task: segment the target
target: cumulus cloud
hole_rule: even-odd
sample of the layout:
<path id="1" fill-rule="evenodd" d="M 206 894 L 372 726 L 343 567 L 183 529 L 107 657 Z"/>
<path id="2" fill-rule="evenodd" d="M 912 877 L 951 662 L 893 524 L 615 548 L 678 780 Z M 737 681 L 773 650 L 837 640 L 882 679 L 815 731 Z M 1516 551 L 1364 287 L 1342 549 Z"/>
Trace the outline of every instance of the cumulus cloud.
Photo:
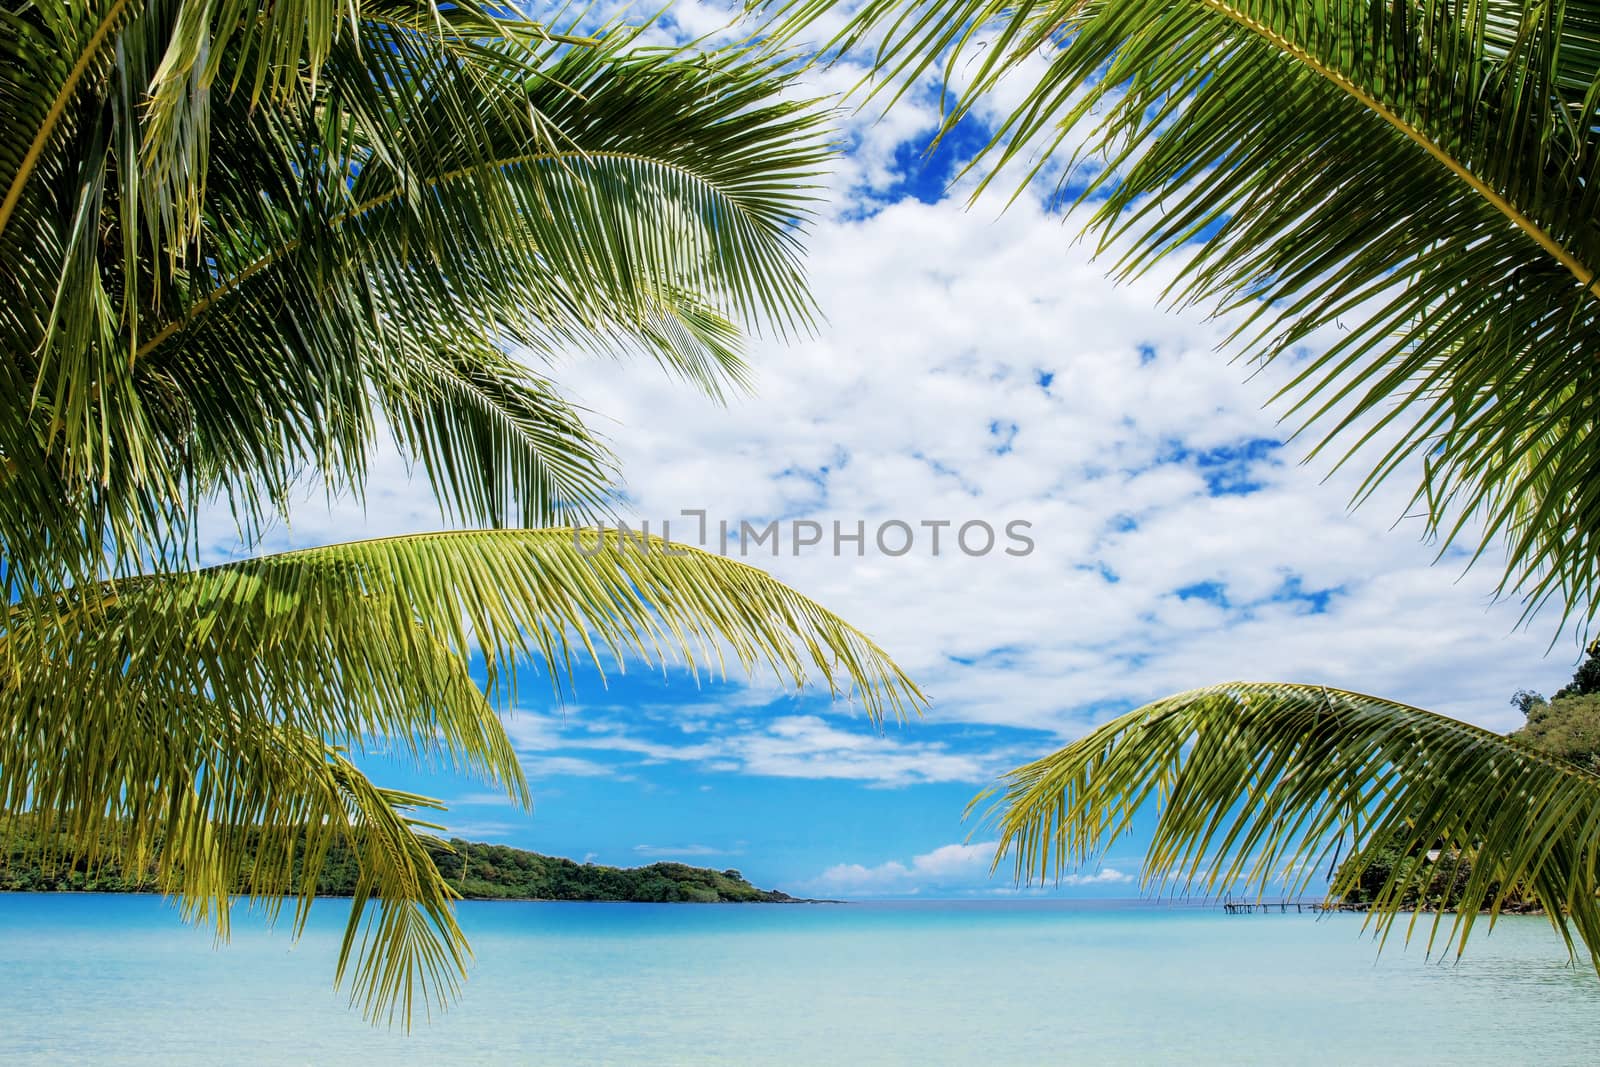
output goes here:
<path id="1" fill-rule="evenodd" d="M 1060 885 L 1067 886 L 1122 885 L 1134 882 L 1134 876 L 1115 869 L 1107 867 L 1091 873 L 1062 875 Z"/>
<path id="2" fill-rule="evenodd" d="M 966 886 L 985 880 L 996 845 L 995 841 L 967 844 L 948 844 L 914 857 L 908 862 L 890 861 L 871 867 L 855 863 L 833 865 L 815 879 L 808 890 L 853 895 L 895 895 Z"/>
<path id="3" fill-rule="evenodd" d="M 805 886 L 806 891 L 846 896 L 895 896 L 982 892 L 986 894 L 1011 893 L 1016 890 L 1010 885 L 994 886 L 993 881 L 1007 879 L 1008 873 L 1004 868 L 992 878 L 989 871 L 998 842 L 948 844 L 916 856 L 907 862 L 889 861 L 874 866 L 852 863 L 835 864 Z M 1063 887 L 1108 887 L 1132 884 L 1135 877 L 1113 868 L 1107 867 L 1095 871 L 1070 874 L 1062 877 L 1059 884 Z"/>
<path id="4" fill-rule="evenodd" d="M 1346 508 L 1362 469 L 1301 464 L 1314 437 L 1295 441 L 1266 404 L 1290 364 L 1251 377 L 1227 342 L 1230 321 L 1162 310 L 1162 292 L 1185 268 L 1176 258 L 1143 279 L 1116 286 L 1088 246 L 1032 196 L 1003 211 L 992 197 L 968 209 L 962 191 L 933 203 L 887 196 L 937 116 L 924 92 L 879 123 L 875 112 L 845 117 L 850 152 L 829 187 L 836 199 L 810 236 L 809 267 L 826 322 L 815 338 L 793 345 L 759 342 L 751 353 L 757 392 L 721 408 L 652 368 L 576 359 L 557 369 L 563 387 L 595 415 L 624 462 L 630 517 L 661 521 L 692 507 L 732 522 L 935 520 L 1030 521 L 1037 548 L 1027 556 L 908 553 L 814 551 L 749 557 L 877 637 L 934 698 L 928 722 L 1023 728 L 1065 741 L 1111 715 L 1173 691 L 1233 678 L 1314 681 L 1382 694 L 1504 730 L 1519 719 L 1505 701 L 1518 687 L 1553 689 L 1570 670 L 1564 644 L 1547 660 L 1548 628 L 1517 632 L 1515 606 L 1491 607 L 1494 559 L 1462 577 L 1459 556 L 1440 562 L 1405 515 L 1412 484 L 1397 480 L 1355 511 Z M 683 712 L 700 729 L 647 735 L 611 721 L 514 716 L 507 726 L 543 773 L 597 774 L 622 762 L 670 761 L 759 775 L 852 779 L 879 784 L 986 780 L 1013 752 L 918 739 L 917 726 L 887 736 L 812 713 L 741 722 L 704 707 Z M 304 508 L 274 547 L 341 539 L 355 525 L 377 534 L 438 527 L 438 512 L 396 459 L 379 459 L 365 507 Z M 678 6 L 666 34 L 713 29 L 733 10 L 713 3 Z M 842 89 L 860 72 L 839 68 L 814 74 L 818 90 Z"/>
<path id="5" fill-rule="evenodd" d="M 731 521 L 807 518 L 823 524 L 1027 519 L 1038 547 L 1025 558 L 918 550 L 894 559 L 869 543 L 863 551 L 762 554 L 749 557 L 869 630 L 933 695 L 935 719 L 1043 728 L 1067 738 L 1110 713 L 1174 691 L 1235 677 L 1317 681 L 1380 693 L 1505 729 L 1516 718 L 1504 701 L 1519 685 L 1547 686 L 1569 668 L 1543 659 L 1548 631 L 1514 632 L 1515 608 L 1490 608 L 1493 561 L 1462 578 L 1459 560 L 1440 562 L 1403 516 L 1412 484 L 1395 482 L 1353 513 L 1347 507 L 1359 465 L 1329 476 L 1327 464 L 1301 465 L 1308 445 L 1292 441 L 1264 404 L 1281 374 L 1250 381 L 1222 346 L 1227 324 L 1159 310 L 1160 290 L 1182 266 L 1118 287 L 1037 203 L 1021 202 L 1001 217 L 950 203 L 899 202 L 866 218 L 832 220 L 816 232 L 811 262 L 829 326 L 815 342 L 757 352 L 758 394 L 720 410 L 655 375 L 573 364 L 564 382 L 587 406 L 613 417 L 636 517 L 660 519 L 694 507 Z"/>
<path id="6" fill-rule="evenodd" d="M 707 771 L 785 778 L 840 779 L 887 787 L 940 782 L 983 782 L 991 779 L 1004 761 L 1025 756 L 1025 750 L 1004 746 L 984 752 L 957 751 L 950 741 L 919 739 L 912 728 L 879 733 L 814 714 L 748 714 L 708 727 L 692 713 L 680 718 L 675 706 L 588 707 L 559 717 L 523 711 L 504 719 L 528 775 L 625 775 L 633 769 L 668 763 L 689 763 Z M 583 752 L 608 755 L 604 761 L 571 754 Z"/>

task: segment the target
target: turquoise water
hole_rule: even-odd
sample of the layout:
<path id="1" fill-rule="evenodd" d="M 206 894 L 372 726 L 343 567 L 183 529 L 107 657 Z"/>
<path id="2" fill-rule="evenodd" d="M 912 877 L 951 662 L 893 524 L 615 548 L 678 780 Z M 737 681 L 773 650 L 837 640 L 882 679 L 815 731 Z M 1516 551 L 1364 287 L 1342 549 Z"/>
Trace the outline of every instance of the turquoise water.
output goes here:
<path id="1" fill-rule="evenodd" d="M 1225 916 L 1209 909 L 937 903 L 824 906 L 729 906 L 484 903 L 459 909 L 479 958 L 461 1002 L 409 1036 L 367 1026 L 329 987 L 343 905 L 322 902 L 300 943 L 241 917 L 231 944 L 215 951 L 209 933 L 180 925 L 168 904 L 152 897 L 0 895 L 0 1064 L 191 1064 L 890 1064 L 1242 1063 L 1577 1064 L 1600 1060 L 1600 978 L 1568 964 L 1565 950 L 1543 919 L 1508 918 L 1458 964 L 1429 963 L 1419 947 L 1376 954 L 1355 916 Z"/>

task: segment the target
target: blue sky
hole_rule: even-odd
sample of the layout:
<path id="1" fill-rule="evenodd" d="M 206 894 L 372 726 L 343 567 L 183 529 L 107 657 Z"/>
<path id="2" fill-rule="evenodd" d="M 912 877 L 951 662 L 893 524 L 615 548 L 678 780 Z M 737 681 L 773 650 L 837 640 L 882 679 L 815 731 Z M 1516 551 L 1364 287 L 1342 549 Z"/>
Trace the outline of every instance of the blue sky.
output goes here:
<path id="1" fill-rule="evenodd" d="M 1522 686 L 1551 691 L 1570 674 L 1577 650 L 1564 639 L 1546 654 L 1552 620 L 1518 632 L 1516 606 L 1491 604 L 1494 561 L 1464 576 L 1457 555 L 1438 563 L 1406 514 L 1411 484 L 1400 478 L 1354 512 L 1346 508 L 1361 472 L 1302 463 L 1309 441 L 1292 440 L 1267 403 L 1288 362 L 1253 377 L 1224 343 L 1229 321 L 1161 307 L 1161 289 L 1184 268 L 1176 258 L 1145 279 L 1120 286 L 1038 191 L 1009 208 L 946 184 L 981 137 L 986 110 L 930 160 L 921 153 L 938 115 L 931 84 L 886 116 L 845 116 L 846 152 L 829 181 L 830 204 L 811 227 L 809 269 L 827 321 L 813 340 L 754 344 L 755 393 L 720 408 L 647 366 L 574 359 L 552 371 L 622 457 L 629 514 L 658 523 L 693 508 L 727 521 L 907 522 L 1029 522 L 1036 545 L 1026 557 L 826 552 L 749 557 L 874 635 L 931 694 L 926 718 L 878 731 L 848 704 L 777 689 L 769 678 L 695 679 L 680 669 L 580 675 L 563 703 L 531 676 L 507 725 L 533 782 L 536 810 L 524 815 L 477 783 L 371 761 L 376 778 L 446 800 L 451 833 L 621 866 L 668 859 L 741 870 L 759 885 L 830 897 L 985 895 L 1010 891 L 1007 878 L 989 878 L 986 830 L 961 818 L 968 800 L 998 775 L 1149 699 L 1231 678 L 1321 682 L 1389 696 L 1504 730 L 1518 724 L 1507 699 Z M 377 459 L 366 506 L 309 498 L 262 547 L 271 549 L 439 527 L 441 518 L 425 490 L 393 456 Z M 1136 835 L 1058 891 L 1071 895 L 1134 895 L 1142 843 Z M 679 4 L 667 33 L 712 30 L 729 17 L 716 5 Z M 817 91 L 843 90 L 861 74 L 846 67 L 816 74 Z"/>

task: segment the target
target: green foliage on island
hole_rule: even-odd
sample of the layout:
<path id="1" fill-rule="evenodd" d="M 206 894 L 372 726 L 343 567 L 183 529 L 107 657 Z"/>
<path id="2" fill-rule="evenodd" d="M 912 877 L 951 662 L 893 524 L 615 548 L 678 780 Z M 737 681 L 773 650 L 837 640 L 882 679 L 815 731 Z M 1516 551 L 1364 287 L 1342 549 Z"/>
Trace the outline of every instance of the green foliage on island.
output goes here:
<path id="1" fill-rule="evenodd" d="M 1457 909 L 1472 873 L 1475 856 L 1471 849 L 1435 848 L 1422 853 L 1408 854 L 1393 846 L 1379 851 L 1362 870 L 1355 886 L 1343 899 L 1346 904 L 1370 905 L 1379 899 L 1391 878 L 1402 887 L 1401 905 L 1404 910 L 1451 911 Z M 1504 912 L 1519 913 L 1539 911 L 1538 900 L 1519 886 L 1507 898 L 1500 909 Z M 1497 895 L 1500 886 L 1491 883 L 1490 896 Z"/>
<path id="2" fill-rule="evenodd" d="M 1596 642 L 1574 675 L 1573 680 L 1548 699 L 1536 692 L 1520 689 L 1510 700 L 1527 718 L 1525 725 L 1507 735 L 1547 754 L 1559 757 L 1590 773 L 1600 774 L 1600 642 Z M 1473 868 L 1475 853 L 1471 848 L 1454 848 L 1439 840 L 1433 849 L 1406 854 L 1394 846 L 1380 851 L 1361 872 L 1353 889 L 1343 897 L 1347 904 L 1372 904 L 1391 880 L 1404 887 L 1402 899 L 1405 909 L 1452 910 L 1458 905 Z M 1502 911 L 1537 911 L 1539 901 L 1520 887 L 1510 894 Z M 1350 859 L 1338 873 L 1345 876 Z"/>
<path id="3" fill-rule="evenodd" d="M 1600 694 L 1600 640 L 1590 645 L 1587 658 L 1575 673 L 1572 682 L 1556 692 L 1553 699 Z"/>
<path id="4" fill-rule="evenodd" d="M 1600 774 L 1600 693 L 1558 696 L 1547 701 L 1533 693 L 1519 693 L 1522 709 L 1527 717 L 1527 725 L 1510 735 L 1539 750 L 1563 758 L 1592 773 Z"/>
<path id="5" fill-rule="evenodd" d="M 643 902 L 656 903 L 780 903 L 797 900 L 782 892 L 762 890 L 747 882 L 737 870 L 718 871 L 665 861 L 634 869 L 585 864 L 500 845 L 455 839 L 427 844 L 435 863 L 451 887 L 465 899 Z M 111 851 L 98 861 L 57 859 L 63 852 L 25 826 L 6 833 L 0 855 L 0 891 L 158 892 L 161 888 L 148 872 L 126 872 Z M 359 855 L 342 842 L 331 848 L 317 876 L 316 893 L 321 896 L 351 896 L 359 876 Z M 248 868 L 239 873 L 239 892 L 248 891 L 251 876 Z M 298 883 L 303 855 L 297 855 L 295 872 Z"/>
<path id="6" fill-rule="evenodd" d="M 464 898 L 707 903 L 730 902 L 789 902 L 795 899 L 781 892 L 762 890 L 747 882 L 737 869 L 719 871 L 665 861 L 638 868 L 620 868 L 588 864 L 503 846 L 452 839 L 449 850 L 437 849 L 433 857 L 442 875 Z M 329 894 L 353 883 L 353 857 L 348 868 L 337 871 L 338 880 L 330 879 Z"/>
<path id="7" fill-rule="evenodd" d="M 1391 845 L 1379 851 L 1361 872 L 1355 887 L 1344 899 L 1348 903 L 1369 904 L 1376 900 L 1389 880 L 1396 877 L 1407 886 L 1402 900 L 1406 908 L 1448 909 L 1455 906 L 1472 868 L 1471 856 L 1456 850 L 1434 850 L 1427 854 L 1407 855 Z"/>
<path id="8" fill-rule="evenodd" d="M 1509 735 L 1539 750 L 1565 759 L 1590 772 L 1600 774 L 1600 642 L 1591 647 L 1587 658 L 1574 675 L 1573 681 L 1547 700 L 1539 693 L 1523 690 L 1513 696 L 1511 703 L 1522 711 L 1528 720 L 1525 726 Z"/>

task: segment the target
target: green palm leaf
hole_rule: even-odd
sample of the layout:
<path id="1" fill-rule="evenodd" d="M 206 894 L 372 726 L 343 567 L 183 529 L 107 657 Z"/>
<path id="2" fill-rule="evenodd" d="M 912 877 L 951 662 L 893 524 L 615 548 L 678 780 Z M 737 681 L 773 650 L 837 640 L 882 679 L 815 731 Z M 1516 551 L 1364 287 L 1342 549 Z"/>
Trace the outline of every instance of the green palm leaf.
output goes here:
<path id="1" fill-rule="evenodd" d="M 275 914 L 291 894 L 301 923 L 330 842 L 349 841 L 363 869 L 339 970 L 374 1017 L 403 1018 L 451 993 L 467 952 L 411 812 L 433 802 L 373 786 L 351 761 L 375 751 L 480 775 L 526 802 L 523 774 L 496 713 L 513 697 L 514 666 L 532 658 L 558 688 L 582 662 L 683 659 L 694 669 L 735 664 L 854 695 L 875 719 L 918 707 L 922 697 L 876 645 L 818 606 L 745 565 L 655 542 L 582 544 L 570 529 L 490 530 L 334 546 L 194 571 L 197 514 L 213 496 L 230 502 L 247 544 L 308 478 L 359 496 L 373 449 L 388 434 L 425 472 L 445 513 L 468 524 L 549 526 L 607 513 L 615 475 L 610 454 L 550 383 L 551 365 L 574 354 L 643 354 L 714 395 L 741 383 L 744 336 L 807 330 L 814 312 L 798 259 L 816 171 L 828 156 L 820 108 L 789 93 L 795 71 L 786 58 L 747 46 L 693 53 L 644 47 L 640 30 L 611 25 L 595 36 L 556 33 L 497 8 L 367 0 L 338 5 L 217 0 L 20 0 L 0 3 L 0 533 L 7 604 L 0 643 L 0 817 L 56 822 L 60 849 L 154 863 L 162 885 L 226 930 L 228 895 L 243 890 Z M 487 692 L 470 675 L 473 655 L 488 664 Z"/>
<path id="2" fill-rule="evenodd" d="M 637 30 L 615 27 L 582 39 L 461 7 L 443 13 L 372 0 L 345 9 L 350 25 L 313 27 L 260 53 L 259 27 L 212 29 L 213 43 L 195 50 L 190 16 L 244 17 L 239 5 L 136 4 L 96 46 L 77 23 L 58 26 L 33 6 L 14 12 L 16 50 L 47 66 L 74 43 L 101 53 L 54 111 L 19 98 L 43 91 L 24 67 L 0 92 L 20 100 L 0 139 L 24 145 L 52 125 L 36 164 L 11 168 L 19 205 L 0 237 L 0 338 L 9 360 L 0 454 L 17 460 L 17 478 L 0 481 L 0 532 L 16 562 L 5 573 L 15 593 L 86 584 L 110 547 L 113 573 L 137 569 L 150 554 L 177 566 L 190 559 L 194 501 L 217 492 L 231 499 L 248 538 L 309 467 L 335 491 L 360 489 L 373 442 L 389 426 L 430 476 L 446 511 L 469 524 L 576 522 L 601 514 L 613 472 L 608 455 L 539 375 L 518 370 L 496 350 L 513 344 L 548 362 L 576 352 L 644 352 L 714 394 L 740 381 L 744 333 L 806 330 L 813 311 L 798 259 L 812 176 L 827 156 L 817 106 L 782 96 L 794 73 L 782 58 L 748 48 L 693 54 L 641 47 Z M 157 100 L 173 78 L 156 70 L 187 69 L 191 92 L 169 111 Z M 295 77 L 260 80 L 262 56 L 303 63 Z"/>
<path id="3" fill-rule="evenodd" d="M 443 1002 L 467 957 L 445 887 L 411 829 L 404 809 L 436 803 L 379 789 L 362 778 L 349 757 L 372 752 L 480 775 L 526 805 L 527 784 L 496 710 L 514 699 L 514 668 L 530 657 L 559 685 L 581 666 L 681 660 L 692 670 L 767 669 L 796 687 L 814 681 L 858 701 L 873 721 L 916 711 L 923 696 L 875 643 L 826 610 L 752 567 L 693 548 L 617 532 L 554 529 L 469 531 L 411 536 L 289 552 L 188 572 L 118 580 L 88 595 L 67 597 L 47 616 L 14 607 L 0 648 L 0 817 L 54 819 L 75 850 L 108 849 L 135 869 L 154 852 L 163 886 L 182 897 L 189 914 L 226 926 L 228 897 L 242 888 L 275 914 L 285 893 L 296 896 L 297 930 L 315 891 L 321 856 L 335 837 L 351 839 L 364 870 L 339 968 L 371 1015 L 409 1022 L 414 1002 Z M 466 665 L 478 656 L 488 667 L 488 691 L 475 685 Z"/>
<path id="4" fill-rule="evenodd" d="M 1059 169 L 1066 198 L 1087 207 L 1101 247 L 1128 247 L 1118 271 L 1136 275 L 1180 249 L 1191 258 L 1169 293 L 1171 300 L 1235 312 L 1242 324 L 1235 339 L 1251 359 L 1302 358 L 1301 347 L 1329 326 L 1341 330 L 1333 344 L 1297 365 L 1283 395 L 1289 417 L 1343 443 L 1340 463 L 1362 453 L 1373 467 L 1360 495 L 1396 471 L 1425 468 L 1417 500 L 1443 547 L 1462 537 L 1479 553 L 1503 542 L 1508 554 L 1502 592 L 1524 597 L 1529 613 L 1550 602 L 1588 624 L 1600 575 L 1600 478 L 1594 477 L 1594 352 L 1600 345 L 1600 200 L 1600 55 L 1594 44 L 1600 11 L 1589 2 L 1297 3 L 1274 0 L 1057 0 L 1011 4 L 991 0 L 871 1 L 849 19 L 831 47 L 867 52 L 882 91 L 899 92 L 935 63 L 961 85 L 945 128 L 967 115 L 1006 79 L 1022 80 L 1022 101 L 1002 115 L 981 166 L 986 183 L 1005 167 L 1024 177 Z M 826 0 L 785 3 L 789 34 L 836 6 Z"/>
<path id="5" fill-rule="evenodd" d="M 52 735 L 32 733 L 28 742 L 53 747 L 58 760 L 72 763 L 72 778 L 39 783 L 47 791 L 21 809 L 9 797 L 0 830 L 50 828 L 51 834 L 23 834 L 37 850 L 29 859 L 40 863 L 117 861 L 130 871 L 149 872 L 163 891 L 178 898 L 185 920 L 214 923 L 220 939 L 229 935 L 235 898 L 241 895 L 269 920 L 276 920 L 291 900 L 295 936 L 305 928 L 326 854 L 335 843 L 347 844 L 360 859 L 360 872 L 339 957 L 336 981 L 350 980 L 351 1002 L 363 1004 L 372 1019 L 411 1024 L 416 1007 L 428 1012 L 448 1005 L 471 953 L 452 911 L 456 895 L 439 874 L 427 848 L 427 831 L 440 828 L 415 818 L 416 809 L 439 809 L 435 800 L 373 786 L 341 750 L 291 726 L 227 714 L 216 703 L 163 697 L 128 714 L 129 705 L 94 709 L 75 730 Z M 6 709 L 9 728 L 41 731 L 48 728 L 11 708 Z M 93 728 L 120 730 L 121 746 L 87 732 Z"/>
<path id="6" fill-rule="evenodd" d="M 1332 900 L 1350 891 L 1369 858 L 1391 847 L 1409 855 L 1440 847 L 1473 851 L 1475 858 L 1455 914 L 1411 915 L 1404 925 L 1407 938 L 1421 922 L 1431 951 L 1437 936 L 1460 951 L 1482 911 L 1493 917 L 1518 886 L 1532 889 L 1571 948 L 1575 931 L 1600 970 L 1600 778 L 1506 738 L 1446 717 L 1373 697 L 1315 686 L 1268 683 L 1230 683 L 1168 697 L 1107 723 L 1050 756 L 1014 770 L 972 805 L 997 795 L 989 812 L 1002 834 L 996 865 L 1010 854 L 1018 879 L 1046 879 L 1099 856 L 1132 826 L 1136 811 L 1149 802 L 1160 809 L 1143 871 L 1146 885 L 1179 892 L 1231 890 L 1242 883 L 1261 893 L 1279 883 L 1301 893 L 1342 843 L 1351 853 L 1328 889 Z M 1385 935 L 1432 873 L 1397 866 L 1372 903 L 1371 919 Z"/>
<path id="7" fill-rule="evenodd" d="M 0 185 L 6 190 L 0 198 L 0 235 L 5 232 L 54 139 L 70 128 L 72 101 L 82 85 L 104 75 L 115 34 L 142 5 L 133 0 L 113 0 L 99 4 L 41 3 L 22 8 L 9 5 L 0 16 L 5 31 L 0 53 L 7 61 L 0 65 L 0 102 L 5 103 L 5 138 L 0 149 Z M 41 38 L 47 38 L 53 47 L 41 47 Z"/>

